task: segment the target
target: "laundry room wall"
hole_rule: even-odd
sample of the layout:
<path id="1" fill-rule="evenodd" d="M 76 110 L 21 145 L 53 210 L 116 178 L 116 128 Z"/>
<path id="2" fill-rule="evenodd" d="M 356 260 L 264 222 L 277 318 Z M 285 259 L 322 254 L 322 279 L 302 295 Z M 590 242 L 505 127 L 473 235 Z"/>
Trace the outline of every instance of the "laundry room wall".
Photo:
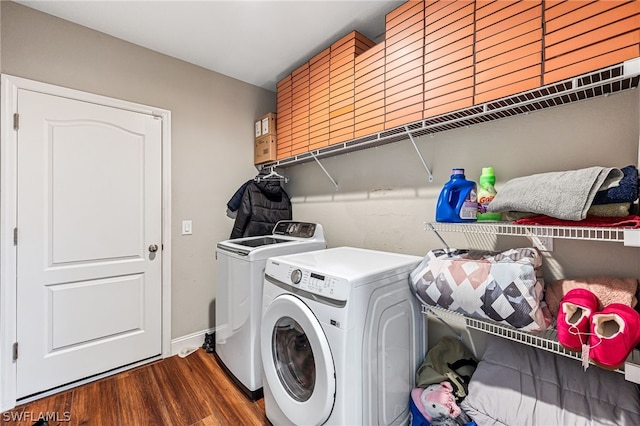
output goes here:
<path id="1" fill-rule="evenodd" d="M 170 110 L 172 114 L 172 307 L 171 335 L 174 339 L 214 328 L 215 270 L 215 246 L 218 241 L 228 239 L 233 223 L 226 215 L 226 203 L 240 184 L 256 175 L 253 163 L 253 123 L 255 118 L 275 110 L 275 93 L 268 91 L 69 22 L 8 1 L 1 1 L 1 71 L 8 74 Z M 181 220 L 193 220 L 193 235 L 181 236 Z"/>
<path id="2" fill-rule="evenodd" d="M 434 221 L 436 200 L 453 167 L 464 167 L 467 179 L 478 181 L 482 167 L 494 166 L 497 178 L 496 190 L 510 178 L 544 172 L 568 170 L 594 166 L 624 167 L 638 162 L 640 97 L 637 89 L 608 96 L 481 124 L 416 138 L 416 143 L 434 177 L 433 183 L 428 181 L 428 175 L 409 140 L 323 159 L 322 164 L 338 184 L 338 190 L 314 161 L 280 169 L 281 173 L 291 178 L 286 188 L 292 197 L 294 219 L 323 223 L 328 245 L 332 247 L 347 245 L 423 256 L 430 249 L 443 246 L 434 232 L 425 231 L 425 222 Z M 545 279 L 607 274 L 640 277 L 639 250 L 626 248 L 618 243 L 600 243 L 596 246 L 588 243 L 556 239 L 554 251 L 545 255 Z M 459 248 L 470 247 L 504 249 L 516 246 L 532 246 L 531 242 L 523 237 L 474 236 L 469 239 L 461 233 L 442 233 L 449 246 Z"/>
<path id="3" fill-rule="evenodd" d="M 228 237 L 233 221 L 225 216 L 225 204 L 238 186 L 257 173 L 253 163 L 253 120 L 266 112 L 275 111 L 275 94 L 9 1 L 0 1 L 0 70 L 5 73 L 172 110 L 172 229 L 173 252 L 172 337 L 177 338 L 214 327 L 215 243 Z M 291 178 L 285 188 L 292 197 L 294 219 L 323 223 L 329 247 L 354 246 L 423 256 L 429 249 L 443 246 L 434 233 L 425 231 L 424 222 L 433 221 L 436 199 L 453 167 L 465 167 L 468 179 L 477 180 L 482 167 L 494 166 L 497 177 L 497 191 L 510 178 L 536 173 L 600 165 L 621 167 L 638 162 L 640 93 L 636 90 L 415 139 L 435 179 L 431 183 L 409 140 L 320 160 L 338 185 L 337 191 L 315 161 L 277 170 Z M 545 254 L 545 278 L 597 274 L 640 276 L 639 251 L 613 243 L 590 244 L 556 239 L 554 252 Z M 470 239 L 461 234 L 443 235 L 451 247 L 477 246 L 500 248 L 532 244 L 524 238 L 483 236 Z M 192 219 L 194 235 L 180 236 L 181 220 Z"/>

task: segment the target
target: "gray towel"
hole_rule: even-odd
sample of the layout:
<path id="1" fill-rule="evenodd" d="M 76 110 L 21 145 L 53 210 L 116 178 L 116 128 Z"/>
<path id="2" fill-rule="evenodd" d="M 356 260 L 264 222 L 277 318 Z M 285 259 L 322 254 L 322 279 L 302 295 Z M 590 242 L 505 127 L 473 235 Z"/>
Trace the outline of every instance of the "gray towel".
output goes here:
<path id="1" fill-rule="evenodd" d="M 516 211 L 538 213 L 560 219 L 577 221 L 585 218 L 597 191 L 608 189 L 618 185 L 623 176 L 623 172 L 617 168 L 595 167 L 568 171 L 544 173 L 521 177 L 510 180 L 500 189 L 494 199 L 488 207 L 488 212 L 495 212 Z"/>

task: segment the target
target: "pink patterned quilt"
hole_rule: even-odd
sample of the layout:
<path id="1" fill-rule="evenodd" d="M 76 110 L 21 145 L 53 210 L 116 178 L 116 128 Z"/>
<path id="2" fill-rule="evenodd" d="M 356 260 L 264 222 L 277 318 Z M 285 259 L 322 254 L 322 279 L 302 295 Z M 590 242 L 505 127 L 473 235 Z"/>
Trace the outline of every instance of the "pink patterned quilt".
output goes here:
<path id="1" fill-rule="evenodd" d="M 542 256 L 536 248 L 517 248 L 502 252 L 459 250 L 453 249 L 447 253 L 443 248 L 429 251 L 421 263 L 412 272 L 409 279 L 411 288 L 418 299 L 425 305 L 438 306 L 475 318 L 488 319 L 526 331 L 540 331 L 546 329 L 548 325 L 542 307 L 544 283 L 540 275 Z"/>

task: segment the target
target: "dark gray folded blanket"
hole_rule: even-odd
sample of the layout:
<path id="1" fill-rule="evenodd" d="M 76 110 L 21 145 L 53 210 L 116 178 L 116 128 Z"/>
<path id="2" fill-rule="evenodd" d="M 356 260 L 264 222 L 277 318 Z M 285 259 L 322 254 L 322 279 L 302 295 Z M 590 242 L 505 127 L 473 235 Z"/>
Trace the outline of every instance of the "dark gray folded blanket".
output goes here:
<path id="1" fill-rule="evenodd" d="M 638 169 L 633 164 L 620 169 L 624 175 L 618 186 L 605 190 L 597 192 L 591 205 L 600 205 L 618 203 L 633 203 L 638 197 Z"/>
<path id="2" fill-rule="evenodd" d="M 620 169 L 595 166 L 589 168 L 567 171 L 543 173 L 511 179 L 500 189 L 488 208 L 489 212 L 501 212 L 512 211 L 531 212 L 545 215 L 560 219 L 578 221 L 586 218 L 587 212 L 597 192 L 617 186 L 624 175 Z"/>

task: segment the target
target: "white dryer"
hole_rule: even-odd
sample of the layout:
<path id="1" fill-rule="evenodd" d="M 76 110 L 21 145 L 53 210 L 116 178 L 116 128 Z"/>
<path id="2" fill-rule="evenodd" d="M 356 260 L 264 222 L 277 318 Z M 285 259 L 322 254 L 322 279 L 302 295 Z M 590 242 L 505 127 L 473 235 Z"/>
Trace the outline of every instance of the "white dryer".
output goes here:
<path id="1" fill-rule="evenodd" d="M 263 292 L 263 315 L 261 329 L 261 347 L 264 376 L 264 399 L 267 418 L 275 425 L 392 425 L 409 424 L 409 393 L 415 385 L 415 373 L 424 355 L 426 338 L 425 323 L 415 298 L 410 292 L 408 274 L 421 262 L 421 257 L 347 247 L 270 258 L 267 262 Z"/>
<path id="2" fill-rule="evenodd" d="M 216 252 L 217 272 L 215 314 L 216 323 L 215 344 L 215 355 L 226 373 L 243 392 L 253 401 L 262 397 L 262 366 L 259 346 L 263 277 L 267 257 L 322 249 L 326 248 L 323 228 L 320 224 L 294 221 L 280 221 L 275 226 L 270 236 L 245 237 L 218 242 Z"/>

